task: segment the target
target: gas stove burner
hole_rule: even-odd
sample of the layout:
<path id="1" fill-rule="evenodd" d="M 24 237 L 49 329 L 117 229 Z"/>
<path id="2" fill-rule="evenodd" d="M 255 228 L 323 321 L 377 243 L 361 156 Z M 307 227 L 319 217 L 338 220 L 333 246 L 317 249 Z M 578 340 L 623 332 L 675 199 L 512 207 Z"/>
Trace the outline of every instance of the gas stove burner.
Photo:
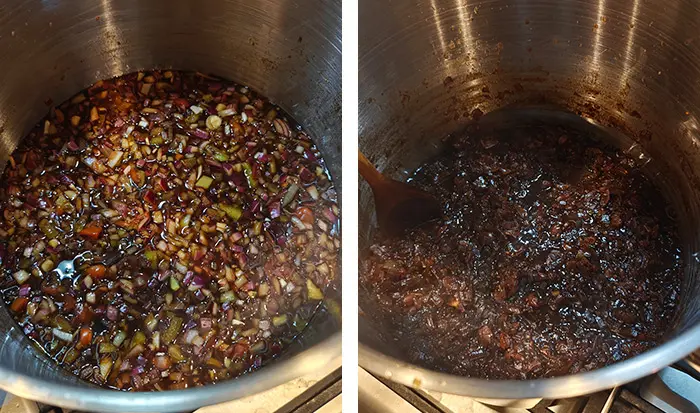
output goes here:
<path id="1" fill-rule="evenodd" d="M 626 385 L 584 396 L 554 400 L 536 399 L 511 401 L 507 407 L 488 405 L 473 398 L 410 388 L 372 375 L 366 371 L 361 369 L 359 378 L 360 412 L 367 413 L 389 412 L 414 413 L 495 413 L 503 412 L 516 413 L 700 413 L 700 376 L 692 363 L 681 362 L 671 367 L 667 367 L 656 374 Z"/>

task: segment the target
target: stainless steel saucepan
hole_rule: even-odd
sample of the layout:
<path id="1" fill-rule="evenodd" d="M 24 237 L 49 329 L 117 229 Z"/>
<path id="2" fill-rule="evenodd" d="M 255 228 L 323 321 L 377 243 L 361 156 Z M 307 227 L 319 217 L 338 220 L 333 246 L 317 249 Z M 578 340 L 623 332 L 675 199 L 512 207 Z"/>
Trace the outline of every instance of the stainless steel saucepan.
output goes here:
<path id="1" fill-rule="evenodd" d="M 98 80 L 144 69 L 171 68 L 212 73 L 249 86 L 277 103 L 303 125 L 320 147 L 338 189 L 340 185 L 341 22 L 339 1 L 265 0 L 134 1 L 108 0 L 7 0 L 0 3 L 0 170 L 24 134 L 46 113 L 51 102 L 58 103 Z M 323 313 L 315 317 L 308 332 L 279 359 L 253 373 L 234 380 L 200 388 L 156 393 L 128 393 L 99 389 L 65 373 L 32 346 L 0 303 L 0 388 L 19 396 L 63 407 L 86 411 L 143 412 L 190 411 L 202 406 L 235 399 L 268 389 L 323 366 L 340 355 L 340 325 Z"/>
<path id="2" fill-rule="evenodd" d="M 360 365 L 374 373 L 406 385 L 460 395 L 494 399 L 561 398 L 595 392 L 646 376 L 686 356 L 700 345 L 699 255 L 700 230 L 700 3 L 692 0 L 569 0 L 432 0 L 384 1 L 362 0 L 360 6 L 359 50 L 360 148 L 382 171 L 401 180 L 433 152 L 440 139 L 463 128 L 477 116 L 503 108 L 559 108 L 626 137 L 623 149 L 666 179 L 665 191 L 679 214 L 687 270 L 683 281 L 680 315 L 670 338 L 663 344 L 634 358 L 591 372 L 541 380 L 517 381 L 489 381 L 446 374 L 413 365 L 382 334 L 387 328 L 373 321 L 369 310 L 360 316 Z M 374 227 L 371 191 L 363 184 L 360 193 L 360 244 L 367 247 Z M 360 302 L 364 291 L 360 285 Z"/>

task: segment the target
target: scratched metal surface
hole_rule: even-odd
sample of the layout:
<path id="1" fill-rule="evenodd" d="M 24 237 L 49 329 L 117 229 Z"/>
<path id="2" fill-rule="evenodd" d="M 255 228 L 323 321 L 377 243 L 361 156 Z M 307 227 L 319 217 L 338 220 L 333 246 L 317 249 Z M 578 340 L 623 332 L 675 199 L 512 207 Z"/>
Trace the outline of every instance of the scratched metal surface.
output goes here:
<path id="1" fill-rule="evenodd" d="M 495 398 L 565 397 L 589 393 L 644 376 L 679 359 L 700 346 L 698 265 L 693 254 L 699 250 L 700 198 L 700 133 L 697 126 L 700 113 L 700 3 L 692 0 L 531 0 L 432 0 L 384 1 L 360 0 L 359 79 L 359 142 L 361 150 L 385 173 L 403 180 L 413 169 L 440 149 L 440 139 L 459 131 L 481 114 L 498 116 L 498 109 L 519 107 L 546 112 L 553 108 L 576 114 L 597 125 L 617 131 L 624 149 L 664 182 L 665 191 L 680 216 L 688 269 L 684 282 L 681 316 L 672 339 L 659 347 L 630 360 L 592 372 L 552 379 L 527 381 L 486 381 L 438 373 L 407 363 L 382 334 L 384 327 L 371 319 L 371 307 L 363 306 L 366 315 L 360 318 L 360 364 L 368 370 L 401 383 L 446 393 Z M 367 246 L 374 229 L 372 198 L 368 186 L 360 185 L 360 245 Z"/>
<path id="2" fill-rule="evenodd" d="M 340 1 L 271 0 L 127 1 L 91 0 L 10 0 L 0 3 L 0 170 L 18 142 L 36 121 L 45 115 L 51 102 L 58 103 L 97 80 L 149 68 L 172 68 L 212 73 L 247 85 L 272 99 L 303 125 L 319 145 L 339 190 L 341 179 L 340 147 L 341 57 Z M 203 388 L 152 394 L 128 394 L 91 387 L 64 373 L 34 349 L 14 324 L 4 308 L 0 308 L 0 388 L 23 397 L 78 410 L 105 411 L 183 411 L 235 399 L 268 389 L 323 366 L 340 353 L 339 325 L 327 316 L 316 317 L 314 325 L 288 353 L 286 358 L 239 379 Z"/>

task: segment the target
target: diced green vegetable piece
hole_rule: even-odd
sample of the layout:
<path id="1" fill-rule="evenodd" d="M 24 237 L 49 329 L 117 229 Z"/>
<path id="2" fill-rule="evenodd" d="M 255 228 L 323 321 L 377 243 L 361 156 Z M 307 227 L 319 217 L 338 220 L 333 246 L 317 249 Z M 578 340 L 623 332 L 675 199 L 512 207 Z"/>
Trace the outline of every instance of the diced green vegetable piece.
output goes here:
<path id="1" fill-rule="evenodd" d="M 158 135 L 150 138 L 150 143 L 153 145 L 162 145 L 164 142 L 162 136 Z"/>
<path id="2" fill-rule="evenodd" d="M 240 288 L 244 286 L 248 281 L 248 279 L 243 275 L 241 275 L 234 281 L 234 285 L 238 288 Z"/>
<path id="3" fill-rule="evenodd" d="M 224 162 L 229 160 L 229 155 L 223 152 L 217 151 L 214 153 L 214 157 L 217 161 Z"/>
<path id="4" fill-rule="evenodd" d="M 183 319 L 174 315 L 170 317 L 170 321 L 167 328 L 164 332 L 161 337 L 161 342 L 165 343 L 169 343 L 174 341 L 177 337 L 182 329 L 183 323 Z"/>
<path id="5" fill-rule="evenodd" d="M 301 332 L 304 330 L 308 323 L 301 317 L 297 314 L 296 314 L 292 324 L 293 324 L 294 328 L 299 332 Z"/>
<path id="6" fill-rule="evenodd" d="M 306 282 L 308 293 L 308 298 L 312 300 L 322 300 L 324 297 L 323 292 L 315 285 L 311 279 L 307 279 Z"/>
<path id="7" fill-rule="evenodd" d="M 243 212 L 241 208 L 239 206 L 223 204 L 220 204 L 219 207 L 222 210 L 232 219 L 236 222 L 241 217 Z"/>
<path id="8" fill-rule="evenodd" d="M 285 314 L 277 316 L 276 316 L 272 318 L 272 322 L 275 327 L 279 327 L 286 324 L 288 320 L 288 316 Z"/>
<path id="9" fill-rule="evenodd" d="M 101 354 L 110 353 L 116 351 L 117 351 L 117 347 L 113 344 L 108 342 L 104 342 L 100 344 L 99 349 L 99 353 Z"/>
<path id="10" fill-rule="evenodd" d="M 170 279 L 170 287 L 173 291 L 177 291 L 180 289 L 180 285 L 177 279 L 176 278 L 171 276 Z"/>
<path id="11" fill-rule="evenodd" d="M 158 254 L 157 251 L 153 250 L 145 250 L 144 253 L 145 258 L 151 262 L 157 262 L 158 258 Z"/>
<path id="12" fill-rule="evenodd" d="M 54 224 L 47 219 L 42 219 L 39 223 L 39 227 L 42 232 L 49 238 L 54 238 L 58 237 L 59 233 Z"/>
<path id="13" fill-rule="evenodd" d="M 233 291 L 227 291 L 222 294 L 220 298 L 221 303 L 224 303 L 236 300 L 237 297 Z"/>
<path id="14" fill-rule="evenodd" d="M 197 182 L 196 182 L 195 186 L 205 188 L 203 189 L 208 189 L 214 181 L 213 178 L 206 176 L 201 176 Z"/>
<path id="15" fill-rule="evenodd" d="M 132 339 L 130 345 L 133 349 L 136 345 L 140 345 L 145 344 L 146 340 L 146 336 L 143 332 L 139 331 L 137 331 L 134 335 Z"/>
<path id="16" fill-rule="evenodd" d="M 144 253 L 145 258 L 150 262 L 153 269 L 157 269 L 159 258 L 158 252 L 154 250 L 146 250 Z"/>
<path id="17" fill-rule="evenodd" d="M 243 171 L 248 183 L 250 187 L 251 188 L 255 188 L 259 185 L 258 184 L 253 175 L 253 171 L 251 165 L 247 162 L 242 164 Z"/>
<path id="18" fill-rule="evenodd" d="M 47 272 L 48 272 L 54 269 L 54 262 L 50 259 L 46 259 L 41 265 L 41 267 L 42 271 Z"/>
<path id="19" fill-rule="evenodd" d="M 126 333 L 123 331 L 118 331 L 114 338 L 112 342 L 115 346 L 120 347 L 123 343 L 127 337 Z"/>
<path id="20" fill-rule="evenodd" d="M 171 358 L 176 362 L 180 362 L 185 360 L 185 357 L 182 352 L 179 346 L 177 345 L 170 345 L 168 348 L 168 353 Z"/>

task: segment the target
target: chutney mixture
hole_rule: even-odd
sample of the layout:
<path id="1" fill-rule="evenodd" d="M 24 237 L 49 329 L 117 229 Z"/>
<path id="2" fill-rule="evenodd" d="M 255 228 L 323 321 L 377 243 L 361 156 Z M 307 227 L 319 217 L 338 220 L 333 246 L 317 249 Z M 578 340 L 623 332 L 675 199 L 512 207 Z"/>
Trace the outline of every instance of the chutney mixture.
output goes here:
<path id="1" fill-rule="evenodd" d="M 400 238 L 378 239 L 361 263 L 360 287 L 370 299 L 365 312 L 390 328 L 389 334 L 412 363 L 453 374 L 492 379 L 527 379 L 563 375 L 594 369 L 631 357 L 659 343 L 672 326 L 679 299 L 682 265 L 677 229 L 660 194 L 625 155 L 592 139 L 587 133 L 562 125 L 529 125 L 506 132 L 482 133 L 477 126 L 451 142 L 450 152 L 419 168 L 411 183 L 435 195 L 444 206 L 444 219 L 410 231 Z"/>
<path id="2" fill-rule="evenodd" d="M 339 275 L 339 213 L 335 191 L 318 151 L 311 139 L 272 103 L 243 86 L 198 73 L 151 70 L 99 82 L 52 109 L 9 158 L 0 186 L 0 207 L 4 218 L 0 224 L 0 289 L 7 307 L 26 335 L 67 370 L 98 385 L 124 390 L 164 390 L 197 386 L 237 376 L 257 368 L 276 355 L 302 331 Z M 78 257 L 74 276 L 55 270 L 61 261 Z M 116 263 L 105 263 L 107 257 L 116 257 Z"/>

